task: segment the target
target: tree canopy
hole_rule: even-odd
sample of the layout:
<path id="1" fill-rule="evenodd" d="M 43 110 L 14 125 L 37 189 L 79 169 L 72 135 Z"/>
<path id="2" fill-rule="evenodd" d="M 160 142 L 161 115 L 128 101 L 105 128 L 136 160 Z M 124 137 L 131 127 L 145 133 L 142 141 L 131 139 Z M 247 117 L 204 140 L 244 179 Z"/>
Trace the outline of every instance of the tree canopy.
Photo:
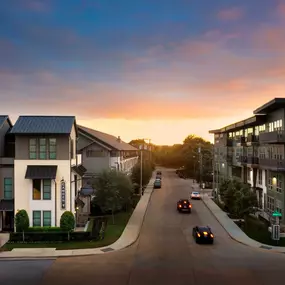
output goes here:
<path id="1" fill-rule="evenodd" d="M 172 146 L 154 146 L 153 153 L 155 163 L 166 167 L 179 168 L 183 168 L 184 174 L 187 177 L 192 177 L 200 181 L 200 179 L 205 182 L 212 182 L 212 153 L 213 145 L 209 142 L 200 137 L 193 135 L 189 135 L 184 139 L 183 144 L 176 144 Z M 200 157 L 202 158 L 202 177 L 200 177 Z M 201 156 L 200 156 L 199 151 L 199 147 L 201 151 Z"/>

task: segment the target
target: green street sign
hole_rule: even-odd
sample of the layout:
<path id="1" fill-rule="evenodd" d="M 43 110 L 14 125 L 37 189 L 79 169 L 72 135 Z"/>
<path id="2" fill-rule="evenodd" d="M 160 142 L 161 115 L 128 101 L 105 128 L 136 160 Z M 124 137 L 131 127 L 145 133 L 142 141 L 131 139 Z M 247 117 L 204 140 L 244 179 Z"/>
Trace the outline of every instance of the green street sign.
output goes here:
<path id="1" fill-rule="evenodd" d="M 272 216 L 275 217 L 282 217 L 282 214 L 276 211 L 272 213 Z"/>

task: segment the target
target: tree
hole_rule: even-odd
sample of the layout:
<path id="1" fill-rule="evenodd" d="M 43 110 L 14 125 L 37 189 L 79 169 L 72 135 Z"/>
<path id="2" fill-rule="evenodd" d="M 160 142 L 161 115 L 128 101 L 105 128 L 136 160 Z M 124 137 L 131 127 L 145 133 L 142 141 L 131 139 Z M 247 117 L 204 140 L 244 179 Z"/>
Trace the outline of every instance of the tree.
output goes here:
<path id="1" fill-rule="evenodd" d="M 29 218 L 27 213 L 26 210 L 22 209 L 17 212 L 15 216 L 15 221 L 16 231 L 19 232 L 23 232 L 27 230 L 28 230 L 29 226 Z"/>
<path id="2" fill-rule="evenodd" d="M 121 172 L 114 170 L 103 170 L 98 176 L 95 180 L 93 186 L 96 191 L 96 195 L 93 200 L 91 204 L 99 206 L 103 214 L 111 213 L 112 215 L 113 223 L 115 223 L 114 218 L 114 213 L 121 210 L 125 206 L 130 204 L 133 191 L 133 186 L 129 177 L 125 174 Z"/>
<path id="3" fill-rule="evenodd" d="M 142 174 L 142 185 L 144 186 L 148 184 L 150 179 L 152 175 L 153 169 L 151 162 L 147 161 L 143 161 Z M 136 185 L 140 185 L 141 173 L 141 165 L 139 161 L 134 167 L 132 170 L 131 178 L 133 183 Z"/>
<path id="4" fill-rule="evenodd" d="M 251 189 L 249 185 L 236 180 L 226 180 L 219 186 L 219 192 L 221 199 L 225 206 L 225 210 L 237 217 L 242 217 L 247 216 L 251 213 L 254 213 L 254 210 L 257 205 L 257 198 L 255 193 Z"/>
<path id="5" fill-rule="evenodd" d="M 66 211 L 61 215 L 60 222 L 60 228 L 64 231 L 70 232 L 70 231 L 74 230 L 75 226 L 75 218 L 72 212 L 68 211 Z"/>

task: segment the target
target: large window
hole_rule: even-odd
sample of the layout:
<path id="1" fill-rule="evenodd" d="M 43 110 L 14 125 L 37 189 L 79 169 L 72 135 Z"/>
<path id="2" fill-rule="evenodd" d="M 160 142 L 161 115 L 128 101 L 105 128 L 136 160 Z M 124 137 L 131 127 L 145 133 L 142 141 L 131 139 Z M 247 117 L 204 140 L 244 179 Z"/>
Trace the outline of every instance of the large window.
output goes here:
<path id="1" fill-rule="evenodd" d="M 49 141 L 49 159 L 56 159 L 57 154 L 56 149 L 57 145 L 56 144 L 56 139 L 54 138 L 50 138 Z"/>
<path id="2" fill-rule="evenodd" d="M 37 227 L 36 226 L 40 227 L 41 225 L 41 211 L 33 211 L 33 227 Z"/>
<path id="3" fill-rule="evenodd" d="M 43 211 L 43 226 L 46 227 L 50 227 L 51 225 L 51 211 Z"/>
<path id="4" fill-rule="evenodd" d="M 72 138 L 70 141 L 70 145 L 71 159 L 75 158 L 74 157 L 74 141 Z"/>
<path id="5" fill-rule="evenodd" d="M 13 199 L 13 191 L 12 182 L 12 178 L 4 178 L 4 199 Z"/>
<path id="6" fill-rule="evenodd" d="M 44 180 L 43 181 L 43 199 L 46 200 L 51 200 L 51 181 L 50 179 L 46 179 Z"/>
<path id="7" fill-rule="evenodd" d="M 33 200 L 41 200 L 41 180 L 39 179 L 34 179 L 33 182 Z"/>
<path id="8" fill-rule="evenodd" d="M 258 184 L 261 185 L 262 185 L 262 170 L 258 170 Z"/>
<path id="9" fill-rule="evenodd" d="M 41 138 L 39 141 L 39 151 L 40 149 L 39 158 L 42 159 L 46 159 L 47 157 L 47 149 L 46 140 L 45 138 Z"/>
<path id="10" fill-rule="evenodd" d="M 29 158 L 32 159 L 37 159 L 37 141 L 34 137 L 33 139 L 30 139 L 29 142 Z"/>

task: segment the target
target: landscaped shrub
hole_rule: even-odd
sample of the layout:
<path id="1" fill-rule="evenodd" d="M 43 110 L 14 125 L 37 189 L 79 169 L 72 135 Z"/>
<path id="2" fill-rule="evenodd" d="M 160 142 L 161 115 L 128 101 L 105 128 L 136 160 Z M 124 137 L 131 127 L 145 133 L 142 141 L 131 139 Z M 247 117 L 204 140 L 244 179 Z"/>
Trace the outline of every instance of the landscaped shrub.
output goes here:
<path id="1" fill-rule="evenodd" d="M 62 232 L 62 229 L 59 227 L 30 227 L 25 231 L 28 232 L 38 232 L 36 233 L 45 232 Z"/>
<path id="2" fill-rule="evenodd" d="M 15 216 L 15 221 L 16 231 L 18 232 L 22 232 L 26 231 L 29 227 L 29 218 L 27 213 L 26 210 L 22 209 L 17 212 Z"/>
<path id="3" fill-rule="evenodd" d="M 72 212 L 68 211 L 65 211 L 62 215 L 60 221 L 60 227 L 62 231 L 69 231 L 67 232 L 74 230 L 75 226 L 75 218 Z"/>
<path id="4" fill-rule="evenodd" d="M 22 233 L 11 233 L 10 236 L 9 242 L 12 243 L 20 243 L 27 242 L 25 243 L 40 242 L 44 243 L 48 242 L 52 243 L 53 242 L 58 242 L 79 241 L 84 241 L 95 240 L 95 238 L 91 236 L 90 232 L 73 232 L 69 233 L 65 232 L 33 232 L 28 232 L 24 234 L 26 235 L 22 235 Z"/>

